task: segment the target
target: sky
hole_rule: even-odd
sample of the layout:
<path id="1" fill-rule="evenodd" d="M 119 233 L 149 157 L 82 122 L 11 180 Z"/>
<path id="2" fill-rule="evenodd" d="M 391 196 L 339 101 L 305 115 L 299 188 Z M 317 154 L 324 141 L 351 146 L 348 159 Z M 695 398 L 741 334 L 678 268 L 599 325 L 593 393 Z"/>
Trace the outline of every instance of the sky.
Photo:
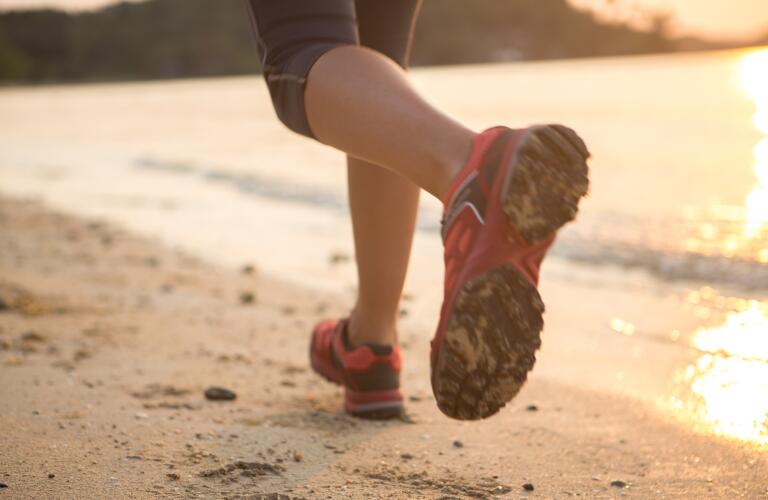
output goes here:
<path id="1" fill-rule="evenodd" d="M 575 5 L 592 8 L 607 18 L 628 20 L 642 24 L 637 15 L 638 8 L 655 8 L 671 13 L 676 21 L 672 27 L 672 33 L 676 35 L 697 35 L 713 38 L 725 38 L 737 40 L 748 40 L 768 32 L 768 0 L 568 0 Z M 83 9 L 99 7 L 114 2 L 114 0 L 0 0 L 0 8 L 51 6 L 70 9 Z M 468 8 L 471 4 L 471 0 L 467 0 Z"/>

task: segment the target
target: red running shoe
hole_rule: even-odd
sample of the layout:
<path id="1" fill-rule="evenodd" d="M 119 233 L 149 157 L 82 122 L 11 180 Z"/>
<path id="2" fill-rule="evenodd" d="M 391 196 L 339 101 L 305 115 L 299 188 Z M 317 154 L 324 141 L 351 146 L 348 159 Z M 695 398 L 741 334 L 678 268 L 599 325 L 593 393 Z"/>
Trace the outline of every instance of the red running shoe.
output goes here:
<path id="1" fill-rule="evenodd" d="M 312 369 L 329 381 L 345 387 L 345 412 L 357 417 L 372 419 L 382 419 L 398 417 L 403 414 L 403 397 L 399 389 L 399 378 L 401 366 L 401 354 L 398 346 L 371 344 L 365 344 L 355 348 L 350 347 L 347 336 L 348 320 L 324 320 L 314 327 L 310 347 L 310 358 Z"/>
<path id="2" fill-rule="evenodd" d="M 486 418 L 496 413 L 518 393 L 535 362 L 535 352 L 541 345 L 544 306 L 537 289 L 540 265 L 559 228 L 575 218 L 580 200 L 588 191 L 587 147 L 574 131 L 558 124 L 519 130 L 498 127 L 487 130 L 477 137 L 468 163 L 453 182 L 445 198 L 442 234 L 445 250 L 445 290 L 440 319 L 431 349 L 432 387 L 438 406 L 447 416 L 464 420 Z"/>

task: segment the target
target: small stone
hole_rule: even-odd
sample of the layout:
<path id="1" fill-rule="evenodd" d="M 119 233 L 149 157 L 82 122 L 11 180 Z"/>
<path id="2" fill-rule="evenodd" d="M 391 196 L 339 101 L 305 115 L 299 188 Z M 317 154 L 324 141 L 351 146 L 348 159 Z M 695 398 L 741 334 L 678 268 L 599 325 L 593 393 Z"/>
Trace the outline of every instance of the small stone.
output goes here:
<path id="1" fill-rule="evenodd" d="M 228 401 L 235 400 L 237 396 L 236 393 L 228 389 L 220 387 L 213 386 L 206 389 L 204 393 L 205 397 L 209 400 L 222 401 Z"/>
<path id="2" fill-rule="evenodd" d="M 420 435 L 419 434 L 419 439 L 424 440 L 428 440 L 430 439 L 430 435 L 425 433 Z"/>
<path id="3" fill-rule="evenodd" d="M 350 256 L 347 254 L 339 252 L 333 252 L 329 257 L 329 263 L 332 265 L 336 265 L 350 261 Z"/>
<path id="4" fill-rule="evenodd" d="M 418 402 L 422 400 L 421 396 L 415 395 L 412 395 L 408 397 L 411 402 Z"/>
<path id="5" fill-rule="evenodd" d="M 21 335 L 20 340 L 23 342 L 45 342 L 45 337 L 44 337 L 36 332 L 32 331 L 28 331 Z"/>
<path id="6" fill-rule="evenodd" d="M 281 311 L 284 315 L 289 316 L 290 316 L 294 315 L 297 311 L 296 307 L 292 305 L 287 305 L 283 307 L 282 307 Z"/>
<path id="7" fill-rule="evenodd" d="M 140 456 L 136 455 L 130 455 L 126 456 L 126 459 L 133 460 L 140 460 L 144 459 Z"/>
<path id="8" fill-rule="evenodd" d="M 6 483 L 0 482 L 0 488 L 8 488 L 8 485 Z"/>
<path id="9" fill-rule="evenodd" d="M 166 475 L 170 480 L 174 481 L 178 481 L 180 478 L 179 474 L 175 473 L 167 473 Z"/>
<path id="10" fill-rule="evenodd" d="M 242 274 L 249 275 L 253 275 L 255 272 L 255 266 L 251 264 L 245 264 L 241 269 Z"/>
<path id="11" fill-rule="evenodd" d="M 538 406 L 534 404 L 533 404 L 526 406 L 526 410 L 530 412 L 535 412 L 539 410 Z"/>
<path id="12" fill-rule="evenodd" d="M 148 414 L 142 412 L 138 412 L 134 414 L 135 418 L 140 419 L 146 419 L 148 418 Z"/>
<path id="13" fill-rule="evenodd" d="M 78 362 L 76 361 L 81 361 L 92 357 L 92 353 L 86 349 L 81 348 L 76 351 L 73 355 L 73 361 Z"/>
<path id="14" fill-rule="evenodd" d="M 402 453 L 399 457 L 403 460 L 410 460 L 414 458 L 414 457 L 412 454 L 408 453 Z"/>
<path id="15" fill-rule="evenodd" d="M 455 448 L 463 448 L 464 446 L 463 442 L 459 440 L 454 440 L 453 443 L 452 443 Z"/>
<path id="16" fill-rule="evenodd" d="M 526 483 L 522 485 L 522 488 L 526 491 L 534 491 L 534 485 L 531 483 Z"/>
<path id="17" fill-rule="evenodd" d="M 404 413 L 400 416 L 400 421 L 407 424 L 414 424 L 418 423 L 409 415 Z"/>
<path id="18" fill-rule="evenodd" d="M 300 451 L 296 450 L 294 450 L 293 453 L 293 460 L 296 462 L 301 462 L 304 460 L 304 456 L 303 455 Z"/>
<path id="19" fill-rule="evenodd" d="M 512 491 L 512 488 L 508 486 L 500 485 L 495 488 L 494 487 L 493 493 L 495 494 L 502 495 L 508 493 Z"/>
<path id="20" fill-rule="evenodd" d="M 51 473 L 49 473 L 48 476 L 49 479 L 51 479 L 55 478 L 55 474 Z"/>
<path id="21" fill-rule="evenodd" d="M 240 302 L 243 304 L 252 304 L 254 303 L 256 299 L 255 294 L 249 291 L 243 291 L 240 295 Z"/>
<path id="22" fill-rule="evenodd" d="M 619 488 L 623 488 L 627 487 L 627 485 L 624 481 L 620 480 L 614 480 L 609 484 L 613 487 Z"/>

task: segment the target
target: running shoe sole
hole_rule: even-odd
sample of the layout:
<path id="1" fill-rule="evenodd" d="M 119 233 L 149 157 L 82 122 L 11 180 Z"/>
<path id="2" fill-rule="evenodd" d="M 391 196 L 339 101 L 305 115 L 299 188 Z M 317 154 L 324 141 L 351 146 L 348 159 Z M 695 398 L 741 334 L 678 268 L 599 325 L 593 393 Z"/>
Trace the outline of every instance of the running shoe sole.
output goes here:
<path id="1" fill-rule="evenodd" d="M 492 269 L 467 281 L 456 296 L 444 338 L 435 363 L 432 380 L 438 406 L 447 415 L 464 421 L 486 418 L 496 413 L 519 392 L 535 362 L 535 352 L 541 345 L 544 305 L 536 288 L 511 262 Z M 535 244 L 552 237 L 557 230 L 576 217 L 580 200 L 588 193 L 587 160 L 589 154 L 583 142 L 573 130 L 560 126 L 542 126 L 528 130 L 510 159 L 501 193 L 501 207 L 511 228 L 529 244 Z"/>

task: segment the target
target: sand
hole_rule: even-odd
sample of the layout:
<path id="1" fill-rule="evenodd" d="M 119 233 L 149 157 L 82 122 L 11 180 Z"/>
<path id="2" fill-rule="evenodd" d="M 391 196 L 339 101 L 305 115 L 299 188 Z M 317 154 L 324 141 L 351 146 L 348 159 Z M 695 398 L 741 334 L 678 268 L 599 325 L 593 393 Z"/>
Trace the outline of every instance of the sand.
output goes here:
<path id="1" fill-rule="evenodd" d="M 257 261 L 236 271 L 224 269 L 102 221 L 77 218 L 57 213 L 35 201 L 0 197 L 0 484 L 0 498 L 493 498 L 761 498 L 768 494 L 768 466 L 764 451 L 747 443 L 692 432 L 682 422 L 668 418 L 641 401 L 605 391 L 586 390 L 546 376 L 534 376 L 522 392 L 502 413 L 484 422 L 462 423 L 441 416 L 428 390 L 427 346 L 413 332 L 403 331 L 407 367 L 403 377 L 408 399 L 408 418 L 389 422 L 363 422 L 342 414 L 340 390 L 312 375 L 307 363 L 307 343 L 311 326 L 319 318 L 344 314 L 347 305 L 340 297 L 312 292 L 263 274 Z M 226 388 L 238 394 L 233 401 L 208 401 L 203 392 L 212 385 Z M 555 326 L 572 311 L 550 313 Z"/>

